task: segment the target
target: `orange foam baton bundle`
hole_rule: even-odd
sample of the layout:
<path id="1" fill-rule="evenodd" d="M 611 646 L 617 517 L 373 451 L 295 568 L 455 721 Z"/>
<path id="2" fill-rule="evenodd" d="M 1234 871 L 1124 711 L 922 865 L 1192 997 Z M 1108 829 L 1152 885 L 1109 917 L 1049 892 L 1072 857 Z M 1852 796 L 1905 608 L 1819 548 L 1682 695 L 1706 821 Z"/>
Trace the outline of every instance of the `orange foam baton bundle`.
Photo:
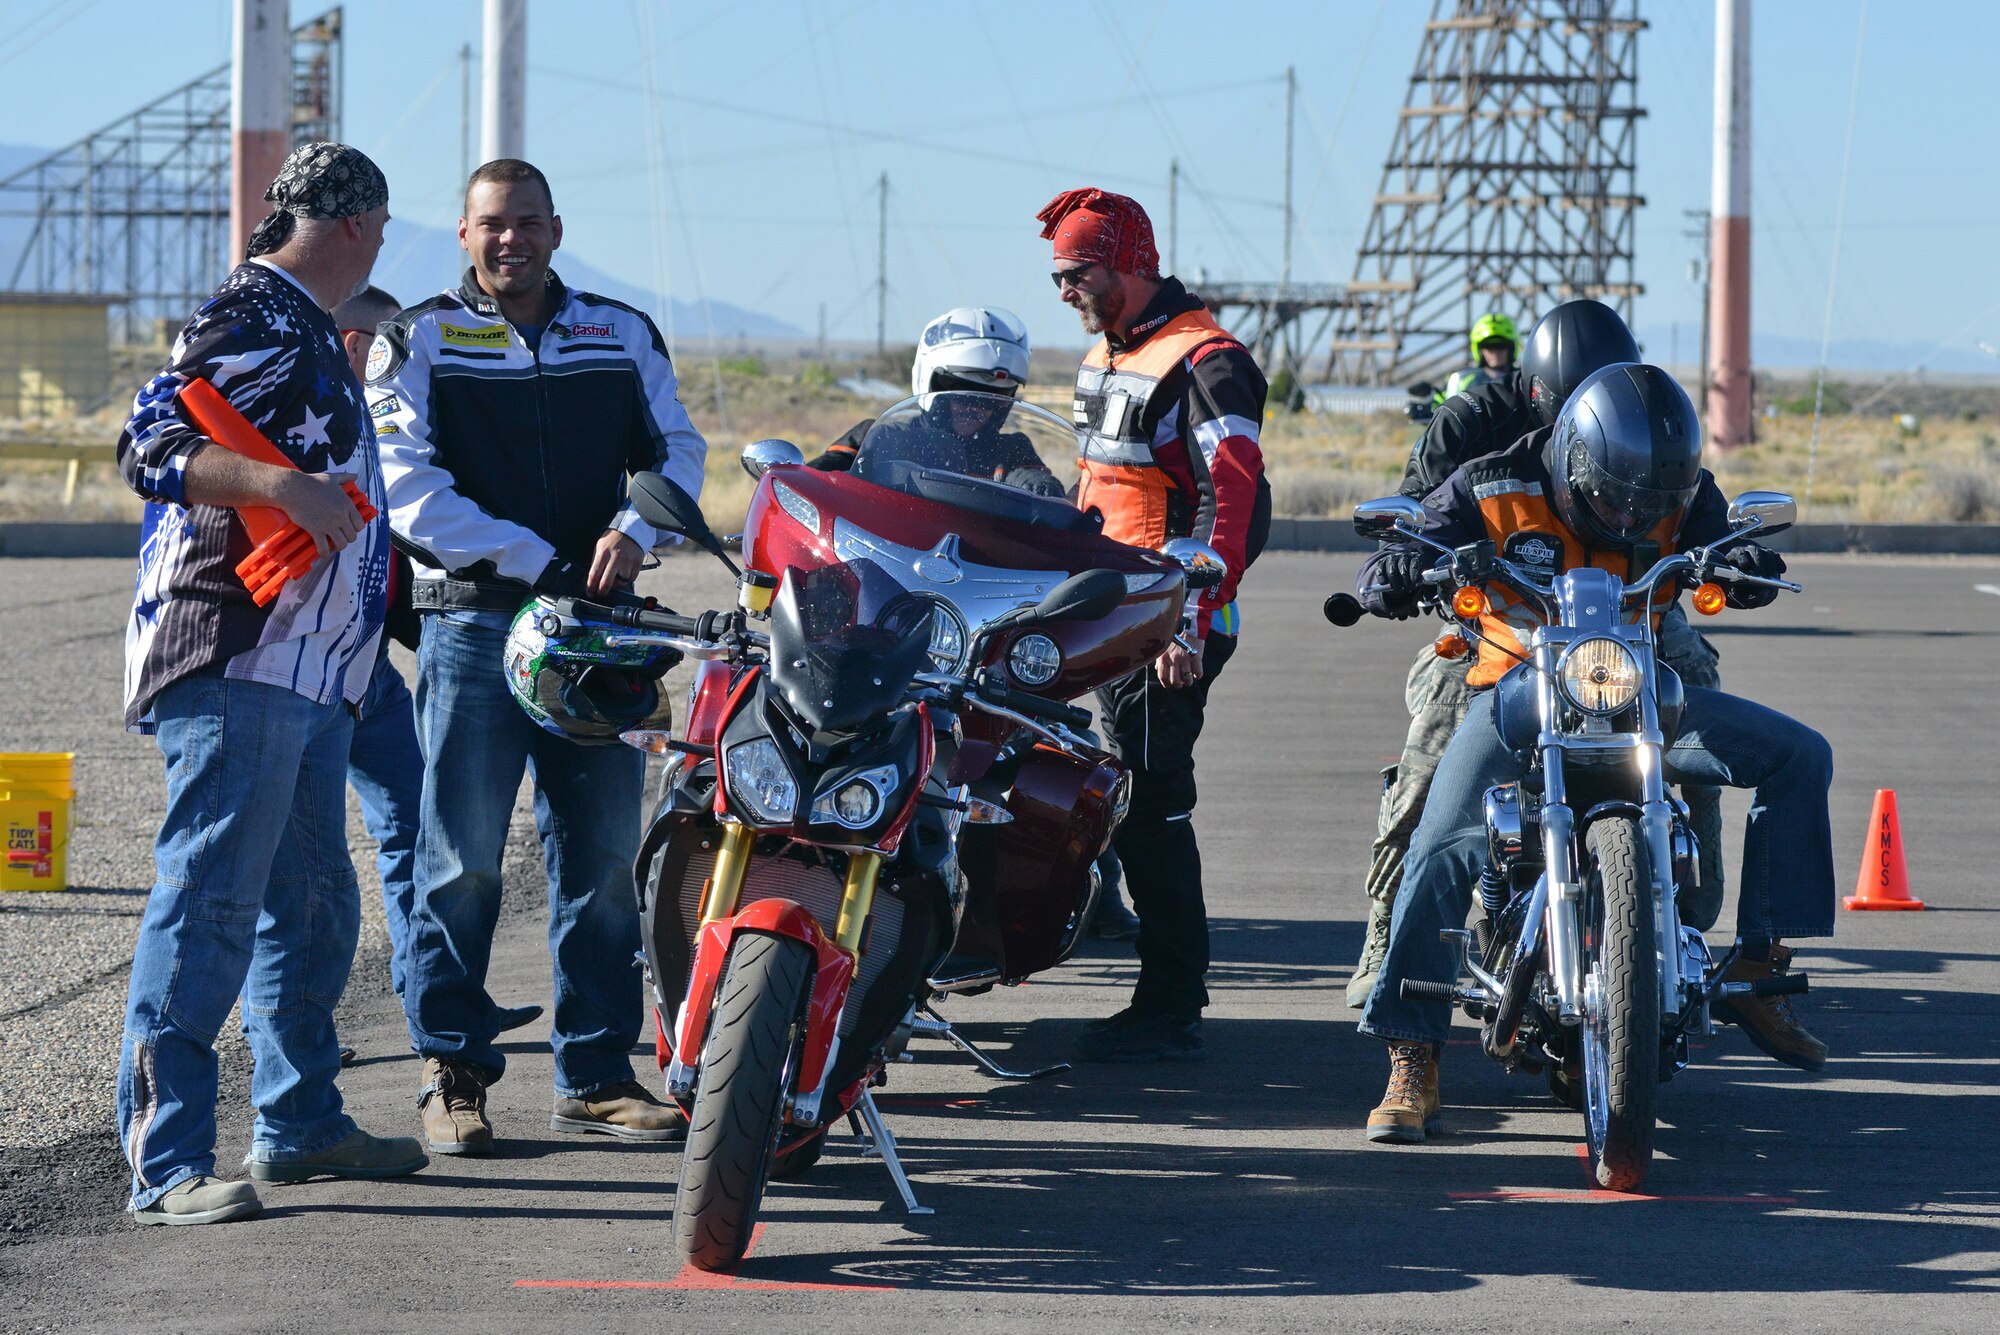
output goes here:
<path id="1" fill-rule="evenodd" d="M 263 606 L 274 600 L 286 580 L 304 577 L 320 555 L 314 540 L 279 509 L 265 506 L 244 506 L 238 511 L 253 543 L 253 550 L 235 569 L 257 605 Z M 194 378 L 179 392 L 179 401 L 196 427 L 218 444 L 243 457 L 296 471 L 296 465 L 272 444 L 206 380 Z M 351 480 L 342 485 L 365 523 L 373 520 L 378 512 Z"/>

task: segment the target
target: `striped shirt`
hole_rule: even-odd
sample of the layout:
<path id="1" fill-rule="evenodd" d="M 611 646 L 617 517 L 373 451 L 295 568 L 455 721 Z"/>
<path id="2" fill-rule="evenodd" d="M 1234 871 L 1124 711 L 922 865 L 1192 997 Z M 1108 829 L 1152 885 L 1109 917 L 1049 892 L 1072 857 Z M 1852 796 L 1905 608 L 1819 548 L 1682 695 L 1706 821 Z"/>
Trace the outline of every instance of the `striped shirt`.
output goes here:
<path id="1" fill-rule="evenodd" d="M 118 446 L 118 464 L 128 484 L 146 500 L 135 595 L 126 635 L 125 722 L 131 731 L 152 732 L 151 706 L 161 690 L 183 677 L 208 672 L 285 687 L 323 705 L 339 698 L 356 703 L 366 691 L 386 608 L 389 550 L 386 520 L 378 517 L 341 553 L 320 559 L 306 577 L 286 583 L 271 604 L 257 608 L 234 569 L 252 548 L 247 532 L 233 509 L 186 502 L 185 475 L 189 458 L 212 443 L 177 412 L 177 394 L 193 378 L 207 379 L 302 472 L 349 474 L 381 513 L 387 511 L 372 425 L 331 317 L 297 281 L 275 264 L 260 259 L 239 266 L 179 333 L 167 365 L 140 390 Z"/>

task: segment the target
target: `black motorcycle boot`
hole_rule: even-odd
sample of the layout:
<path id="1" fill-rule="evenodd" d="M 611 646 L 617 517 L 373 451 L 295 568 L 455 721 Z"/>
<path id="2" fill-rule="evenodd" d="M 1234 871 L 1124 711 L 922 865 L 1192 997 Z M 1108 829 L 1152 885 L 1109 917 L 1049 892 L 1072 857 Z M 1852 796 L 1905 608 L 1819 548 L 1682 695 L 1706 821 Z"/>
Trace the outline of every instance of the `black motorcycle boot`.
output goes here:
<path id="1" fill-rule="evenodd" d="M 1107 1063 L 1131 1063 L 1202 1060 L 1205 1056 L 1201 1017 L 1183 1018 L 1127 1010 L 1101 1031 L 1085 1033 L 1077 1046 L 1077 1056 L 1083 1060 Z"/>

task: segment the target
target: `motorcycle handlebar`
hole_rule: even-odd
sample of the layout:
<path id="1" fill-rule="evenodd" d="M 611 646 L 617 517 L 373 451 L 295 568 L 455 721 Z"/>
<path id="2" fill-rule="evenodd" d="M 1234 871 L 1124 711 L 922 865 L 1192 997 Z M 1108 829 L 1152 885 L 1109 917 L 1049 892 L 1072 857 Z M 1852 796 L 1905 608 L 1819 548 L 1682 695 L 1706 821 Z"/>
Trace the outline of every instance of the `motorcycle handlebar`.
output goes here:
<path id="1" fill-rule="evenodd" d="M 978 697 L 986 702 L 1034 718 L 1059 723 L 1073 730 L 1087 729 L 1091 726 L 1092 716 L 1089 710 L 1017 691 L 989 680 L 982 680 L 976 688 Z"/>

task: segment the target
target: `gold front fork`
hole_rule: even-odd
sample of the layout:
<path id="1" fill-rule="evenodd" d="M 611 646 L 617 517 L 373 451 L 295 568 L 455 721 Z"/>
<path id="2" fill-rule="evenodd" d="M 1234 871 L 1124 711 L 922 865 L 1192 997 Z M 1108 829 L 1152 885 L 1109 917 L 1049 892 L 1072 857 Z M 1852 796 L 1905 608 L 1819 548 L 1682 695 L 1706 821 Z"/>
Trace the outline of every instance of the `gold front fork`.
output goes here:
<path id="1" fill-rule="evenodd" d="M 882 855 L 870 852 L 853 854 L 850 858 L 835 933 L 837 944 L 851 955 L 858 955 L 862 934 L 871 911 Z"/>
<path id="2" fill-rule="evenodd" d="M 724 823 L 721 828 L 719 845 L 709 880 L 704 889 L 701 902 L 701 921 L 703 925 L 731 916 L 736 912 L 745 880 L 754 841 L 754 832 L 741 823 Z"/>

